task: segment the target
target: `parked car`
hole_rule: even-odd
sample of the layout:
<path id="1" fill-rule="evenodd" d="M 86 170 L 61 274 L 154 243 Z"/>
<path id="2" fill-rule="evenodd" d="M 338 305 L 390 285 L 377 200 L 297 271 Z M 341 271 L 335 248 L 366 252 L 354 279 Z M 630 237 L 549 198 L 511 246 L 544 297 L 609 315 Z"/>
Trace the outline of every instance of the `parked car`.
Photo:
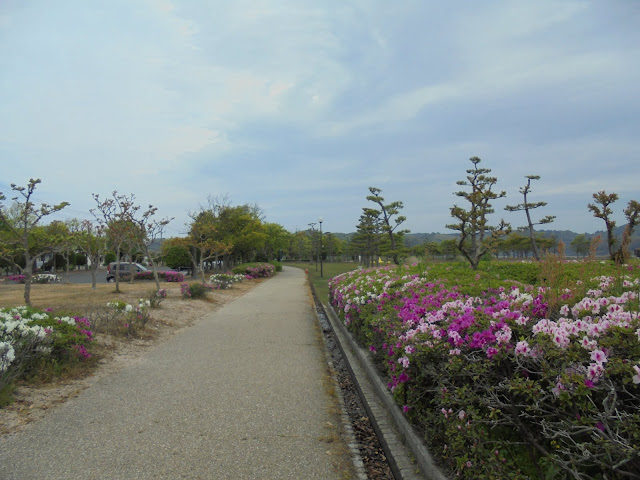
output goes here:
<path id="1" fill-rule="evenodd" d="M 133 265 L 133 272 L 136 273 L 143 272 L 148 270 L 147 268 L 138 263 L 124 262 L 120 262 L 119 267 L 119 276 L 120 280 L 129 280 L 131 271 L 131 265 Z M 117 262 L 110 262 L 107 268 L 107 274 L 106 278 L 107 282 L 115 282 L 115 278 L 116 272 Z"/>

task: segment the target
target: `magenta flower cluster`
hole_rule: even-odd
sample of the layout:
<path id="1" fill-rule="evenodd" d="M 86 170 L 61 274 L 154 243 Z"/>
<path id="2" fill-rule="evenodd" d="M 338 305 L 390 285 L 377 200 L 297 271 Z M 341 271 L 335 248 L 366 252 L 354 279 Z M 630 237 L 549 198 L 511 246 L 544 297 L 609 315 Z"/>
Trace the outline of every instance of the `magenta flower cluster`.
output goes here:
<path id="1" fill-rule="evenodd" d="M 263 263 L 256 266 L 251 266 L 246 268 L 245 274 L 247 279 L 260 278 L 268 278 L 272 276 L 274 272 L 275 268 L 272 264 Z"/>
<path id="2" fill-rule="evenodd" d="M 157 272 L 159 278 L 164 280 L 167 282 L 184 282 L 184 274 L 174 271 L 161 271 Z M 139 272 L 134 275 L 134 280 L 154 280 L 153 271 L 149 270 L 143 272 Z"/>
<path id="3" fill-rule="evenodd" d="M 17 275 L 12 275 L 5 277 L 5 280 L 18 283 L 24 283 L 27 276 L 20 274 Z"/>

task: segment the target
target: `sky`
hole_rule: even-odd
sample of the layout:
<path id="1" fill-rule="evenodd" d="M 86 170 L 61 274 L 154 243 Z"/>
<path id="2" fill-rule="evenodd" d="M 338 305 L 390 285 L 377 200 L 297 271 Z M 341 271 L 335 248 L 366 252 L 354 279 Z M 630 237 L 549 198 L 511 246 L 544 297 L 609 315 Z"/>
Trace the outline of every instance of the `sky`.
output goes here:
<path id="1" fill-rule="evenodd" d="M 495 221 L 502 217 L 516 227 L 527 223 L 523 212 L 508 213 L 503 207 L 520 203 L 526 175 L 539 175 L 528 200 L 548 202 L 546 207 L 533 211 L 534 220 L 552 214 L 557 220 L 544 228 L 591 233 L 605 228 L 587 209 L 593 193 L 603 190 L 621 197 L 613 206 L 615 220 L 624 223 L 623 210 L 629 200 L 640 200 L 640 0 L 555 1 L 307 0 L 112 0 L 105 2 L 78 0 L 0 0 L 0 191 L 11 198 L 11 184 L 26 185 L 30 178 L 41 178 L 35 200 L 51 203 L 71 202 L 55 219 L 92 218 L 93 195 L 133 194 L 141 206 L 158 206 L 158 217 L 173 218 L 166 236 L 178 236 L 188 231 L 189 213 L 207 205 L 208 199 L 226 197 L 234 204 L 258 204 L 268 220 L 295 232 L 323 218 L 323 231 L 354 232 L 372 186 L 380 188 L 386 202 L 403 201 L 404 226 L 414 232 L 449 232 L 451 206 L 465 204 L 455 193 L 476 155 L 508 196 L 495 202 Z"/>

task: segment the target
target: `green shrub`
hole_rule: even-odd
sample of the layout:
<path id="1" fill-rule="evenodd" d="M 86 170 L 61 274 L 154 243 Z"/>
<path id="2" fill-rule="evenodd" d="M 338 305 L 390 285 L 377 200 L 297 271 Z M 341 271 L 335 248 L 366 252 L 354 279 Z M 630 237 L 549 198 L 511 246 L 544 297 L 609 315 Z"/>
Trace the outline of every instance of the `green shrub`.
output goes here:
<path id="1" fill-rule="evenodd" d="M 201 298 L 205 297 L 210 291 L 216 288 L 212 285 L 206 284 L 194 282 L 195 283 L 181 283 L 181 293 L 183 299 L 192 298 Z"/>
<path id="2" fill-rule="evenodd" d="M 282 262 L 274 261 L 273 262 L 269 262 L 275 267 L 275 272 L 281 272 L 283 267 Z"/>
<path id="3" fill-rule="evenodd" d="M 150 308 L 159 308 L 162 301 L 166 298 L 167 294 L 166 289 L 156 290 L 154 289 L 149 291 L 147 295 L 149 303 Z"/>

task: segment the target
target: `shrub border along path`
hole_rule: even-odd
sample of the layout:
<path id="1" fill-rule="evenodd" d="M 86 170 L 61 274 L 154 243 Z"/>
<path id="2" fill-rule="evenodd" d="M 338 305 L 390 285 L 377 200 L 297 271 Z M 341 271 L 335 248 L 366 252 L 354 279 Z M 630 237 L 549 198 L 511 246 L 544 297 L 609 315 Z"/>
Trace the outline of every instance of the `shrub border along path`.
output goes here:
<path id="1" fill-rule="evenodd" d="M 371 363 L 365 350 L 359 347 L 331 306 L 322 305 L 326 316 L 337 338 L 349 369 L 356 382 L 359 393 L 366 407 L 375 429 L 384 446 L 395 476 L 399 478 L 410 480 L 424 478 L 430 480 L 448 480 L 435 464 L 432 456 L 406 420 L 387 388 L 381 381 L 375 368 Z"/>

